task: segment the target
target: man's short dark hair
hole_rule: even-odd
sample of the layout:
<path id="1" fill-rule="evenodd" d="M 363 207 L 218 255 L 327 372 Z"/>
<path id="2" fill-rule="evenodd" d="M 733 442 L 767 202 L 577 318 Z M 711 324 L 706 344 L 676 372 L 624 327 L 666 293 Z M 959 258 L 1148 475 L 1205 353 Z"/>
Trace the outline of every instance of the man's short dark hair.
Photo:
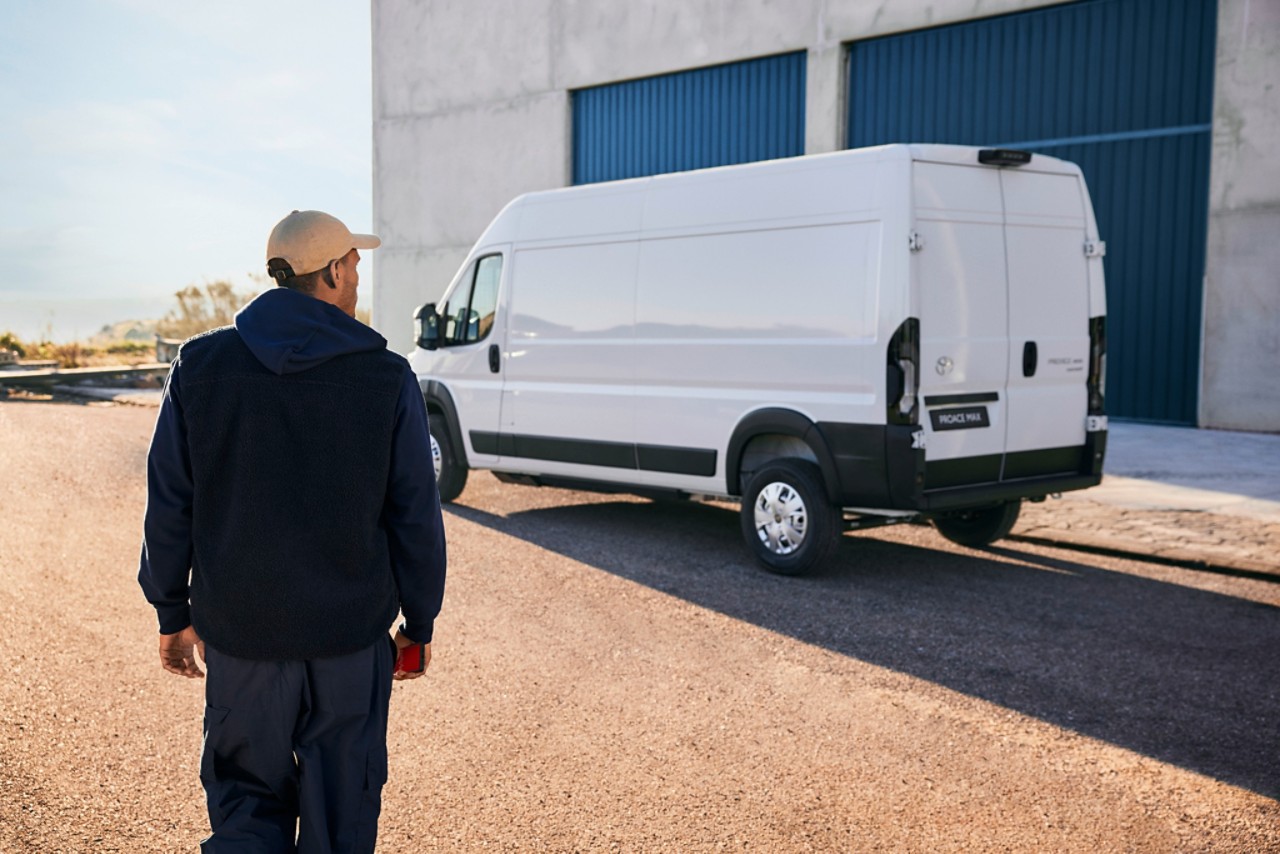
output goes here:
<path id="1" fill-rule="evenodd" d="M 280 286 L 306 294 L 312 295 L 322 281 L 331 288 L 335 286 L 328 264 L 318 270 L 301 275 L 295 275 L 288 262 L 281 258 L 273 258 L 268 261 L 267 267 L 269 276 Z"/>

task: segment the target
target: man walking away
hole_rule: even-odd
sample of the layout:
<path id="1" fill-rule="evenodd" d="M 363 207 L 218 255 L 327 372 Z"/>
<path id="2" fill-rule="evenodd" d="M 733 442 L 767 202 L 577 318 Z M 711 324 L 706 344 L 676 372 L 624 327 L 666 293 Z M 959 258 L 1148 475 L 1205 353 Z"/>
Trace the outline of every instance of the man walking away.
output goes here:
<path id="1" fill-rule="evenodd" d="M 377 236 L 353 234 L 338 219 L 317 211 L 294 211 L 275 227 L 267 244 L 268 271 L 279 285 L 238 312 L 233 325 L 187 340 L 171 368 L 148 457 L 148 493 L 139 581 L 160 619 L 160 659 L 165 671 L 193 678 L 205 676 L 194 656 L 198 647 L 208 673 L 200 777 L 206 792 L 212 834 L 201 845 L 203 851 L 373 852 L 387 767 L 386 726 L 392 680 L 422 675 L 395 669 L 396 651 L 418 652 L 425 668 L 445 582 L 445 545 L 424 403 L 414 373 L 378 333 L 355 320 L 360 250 L 380 246 Z M 405 618 L 393 640 L 387 631 L 399 611 Z"/>

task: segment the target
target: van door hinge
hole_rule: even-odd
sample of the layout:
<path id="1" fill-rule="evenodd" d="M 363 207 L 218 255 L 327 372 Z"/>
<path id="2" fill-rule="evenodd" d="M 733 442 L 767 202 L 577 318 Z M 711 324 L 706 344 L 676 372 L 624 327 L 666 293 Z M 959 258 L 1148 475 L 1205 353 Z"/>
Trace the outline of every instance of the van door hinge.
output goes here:
<path id="1" fill-rule="evenodd" d="M 1097 240 L 1086 240 L 1084 244 L 1084 253 L 1087 258 L 1100 258 L 1106 256 L 1106 245 L 1105 241 Z"/>
<path id="2" fill-rule="evenodd" d="M 920 252 L 923 248 L 924 244 L 922 236 L 916 231 L 911 231 L 908 236 L 908 244 L 911 252 Z"/>

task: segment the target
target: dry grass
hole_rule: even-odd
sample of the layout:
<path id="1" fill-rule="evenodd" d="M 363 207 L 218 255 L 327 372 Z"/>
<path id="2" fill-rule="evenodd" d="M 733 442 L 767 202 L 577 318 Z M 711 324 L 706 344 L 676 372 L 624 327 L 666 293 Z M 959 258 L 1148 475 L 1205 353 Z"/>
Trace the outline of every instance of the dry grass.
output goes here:
<path id="1" fill-rule="evenodd" d="M 88 367 L 147 364 L 155 361 L 155 344 L 150 341 L 140 341 L 76 342 L 61 344 L 45 341 L 32 342 L 20 339 L 11 332 L 0 334 L 0 349 L 13 351 L 22 360 L 55 361 L 60 368 Z"/>

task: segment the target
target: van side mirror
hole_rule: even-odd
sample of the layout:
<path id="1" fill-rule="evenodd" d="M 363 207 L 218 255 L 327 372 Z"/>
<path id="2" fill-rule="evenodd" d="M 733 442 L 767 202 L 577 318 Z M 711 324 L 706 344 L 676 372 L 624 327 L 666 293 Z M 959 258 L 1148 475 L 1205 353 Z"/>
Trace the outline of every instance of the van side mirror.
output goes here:
<path id="1" fill-rule="evenodd" d="M 438 348 L 440 341 L 440 324 L 435 303 L 430 303 L 420 306 L 415 313 L 415 337 L 417 345 L 422 349 L 433 350 Z"/>

